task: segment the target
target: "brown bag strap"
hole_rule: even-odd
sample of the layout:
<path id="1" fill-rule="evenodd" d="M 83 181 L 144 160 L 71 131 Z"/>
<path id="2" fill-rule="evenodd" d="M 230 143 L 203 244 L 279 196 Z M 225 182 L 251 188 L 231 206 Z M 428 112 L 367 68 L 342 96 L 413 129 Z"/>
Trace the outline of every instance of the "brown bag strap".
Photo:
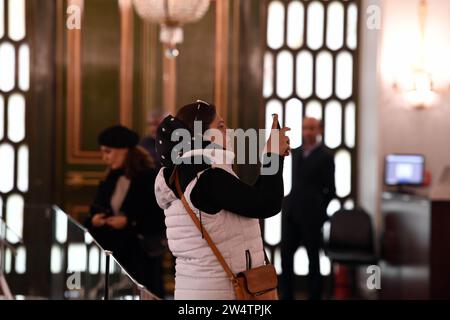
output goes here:
<path id="1" fill-rule="evenodd" d="M 180 198 L 186 210 L 191 217 L 195 225 L 196 225 L 200 232 L 203 232 L 203 235 L 208 244 L 225 271 L 232 282 L 236 280 L 235 276 L 223 257 L 217 247 L 212 240 L 209 234 L 202 226 L 200 221 L 191 208 L 186 199 L 182 191 L 179 180 L 178 170 L 175 168 L 175 185 Z"/>

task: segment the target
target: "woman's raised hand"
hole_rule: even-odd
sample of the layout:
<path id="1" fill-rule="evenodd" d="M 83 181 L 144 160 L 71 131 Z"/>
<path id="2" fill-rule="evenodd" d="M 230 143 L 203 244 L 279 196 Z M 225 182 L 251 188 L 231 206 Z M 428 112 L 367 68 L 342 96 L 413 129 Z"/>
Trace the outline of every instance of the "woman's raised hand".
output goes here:
<path id="1" fill-rule="evenodd" d="M 292 130 L 287 127 L 279 128 L 278 115 L 274 113 L 273 117 L 273 121 L 269 138 L 266 144 L 266 153 L 274 153 L 278 154 L 282 156 L 288 156 L 291 150 L 289 137 L 285 135 L 287 131 Z"/>

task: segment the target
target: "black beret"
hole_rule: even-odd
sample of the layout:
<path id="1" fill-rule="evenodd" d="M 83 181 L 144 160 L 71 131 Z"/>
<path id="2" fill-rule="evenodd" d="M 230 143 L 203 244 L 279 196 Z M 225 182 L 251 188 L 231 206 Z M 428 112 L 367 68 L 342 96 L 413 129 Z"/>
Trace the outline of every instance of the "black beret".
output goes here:
<path id="1" fill-rule="evenodd" d="M 199 139 L 201 142 L 200 148 L 205 148 L 211 144 L 211 141 L 203 141 L 203 137 L 200 132 L 197 137 L 193 136 L 186 124 L 176 117 L 168 115 L 161 123 L 157 130 L 156 142 L 155 146 L 157 155 L 162 166 L 170 168 L 174 166 L 172 156 L 180 155 L 196 147 L 195 138 Z M 183 142 L 183 136 L 176 137 L 172 141 L 172 135 L 178 136 L 181 132 L 175 132 L 180 129 L 183 129 L 189 133 L 191 139 L 187 143 Z"/>
<path id="2" fill-rule="evenodd" d="M 136 146 L 139 142 L 139 135 L 135 132 L 123 126 L 117 125 L 108 128 L 102 131 L 98 136 L 98 144 L 102 146 L 113 148 L 132 148 Z"/>
<path id="3" fill-rule="evenodd" d="M 156 151 L 159 158 L 160 163 L 165 167 L 172 167 L 173 165 L 171 158 L 173 149 L 176 145 L 180 143 L 179 141 L 172 141 L 172 136 L 173 132 L 179 129 L 183 129 L 188 130 L 185 124 L 175 117 L 169 115 L 163 120 L 157 130 L 156 143 Z"/>

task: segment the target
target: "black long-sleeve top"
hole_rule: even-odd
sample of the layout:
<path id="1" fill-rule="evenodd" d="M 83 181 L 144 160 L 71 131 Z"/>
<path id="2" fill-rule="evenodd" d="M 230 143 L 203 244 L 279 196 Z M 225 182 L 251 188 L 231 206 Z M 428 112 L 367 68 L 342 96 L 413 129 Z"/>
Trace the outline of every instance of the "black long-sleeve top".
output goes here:
<path id="1" fill-rule="evenodd" d="M 157 172 L 153 169 L 149 169 L 141 172 L 138 176 L 131 179 L 130 186 L 119 211 L 127 217 L 128 221 L 126 228 L 123 230 L 110 230 L 113 231 L 125 231 L 133 234 L 152 235 L 159 235 L 163 236 L 165 232 L 164 217 L 164 213 L 157 204 L 154 192 L 154 184 Z M 92 217 L 98 213 L 112 214 L 111 203 L 111 198 L 114 192 L 118 179 L 125 173 L 122 168 L 117 170 L 111 170 L 107 176 L 100 184 L 98 188 L 90 211 L 90 215 L 84 225 L 92 231 L 95 229 L 105 229 L 107 232 L 110 227 L 106 226 L 99 228 L 94 228 L 91 223 Z"/>
<path id="2" fill-rule="evenodd" d="M 279 162 L 280 166 L 274 175 L 260 175 L 255 183 L 252 185 L 247 184 L 228 172 L 220 168 L 213 168 L 209 165 L 203 164 L 199 165 L 191 164 L 183 164 L 178 167 L 180 179 L 180 184 L 183 192 L 192 179 L 196 179 L 198 172 L 203 171 L 191 193 L 190 198 L 194 206 L 203 212 L 210 214 L 215 214 L 222 210 L 226 210 L 245 217 L 264 219 L 275 215 L 280 212 L 281 208 L 284 190 L 282 174 L 283 170 L 283 158 L 278 155 L 274 155 Z M 173 185 L 172 189 L 176 195 L 177 193 Z M 270 166 L 270 162 L 264 165 L 264 167 Z M 166 173 L 166 181 L 168 181 L 168 176 Z M 272 155 L 266 155 L 270 158 Z"/>

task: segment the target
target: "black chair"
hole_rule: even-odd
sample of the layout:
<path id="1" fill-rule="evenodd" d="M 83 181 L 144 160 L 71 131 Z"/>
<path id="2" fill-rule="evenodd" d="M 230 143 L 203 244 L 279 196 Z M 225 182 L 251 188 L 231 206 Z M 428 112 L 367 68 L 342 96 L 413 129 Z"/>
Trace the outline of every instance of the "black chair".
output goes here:
<path id="1" fill-rule="evenodd" d="M 352 281 L 351 288 L 353 294 L 355 291 L 355 270 L 357 266 L 372 265 L 377 265 L 379 260 L 376 251 L 374 234 L 371 217 L 361 208 L 357 208 L 353 210 L 341 210 L 336 212 L 330 219 L 330 230 L 328 239 L 325 243 L 325 251 L 330 260 L 333 280 L 334 274 L 334 269 L 333 265 L 337 263 L 341 265 L 347 266 L 351 274 Z M 332 288 L 335 286 L 332 280 Z"/>

